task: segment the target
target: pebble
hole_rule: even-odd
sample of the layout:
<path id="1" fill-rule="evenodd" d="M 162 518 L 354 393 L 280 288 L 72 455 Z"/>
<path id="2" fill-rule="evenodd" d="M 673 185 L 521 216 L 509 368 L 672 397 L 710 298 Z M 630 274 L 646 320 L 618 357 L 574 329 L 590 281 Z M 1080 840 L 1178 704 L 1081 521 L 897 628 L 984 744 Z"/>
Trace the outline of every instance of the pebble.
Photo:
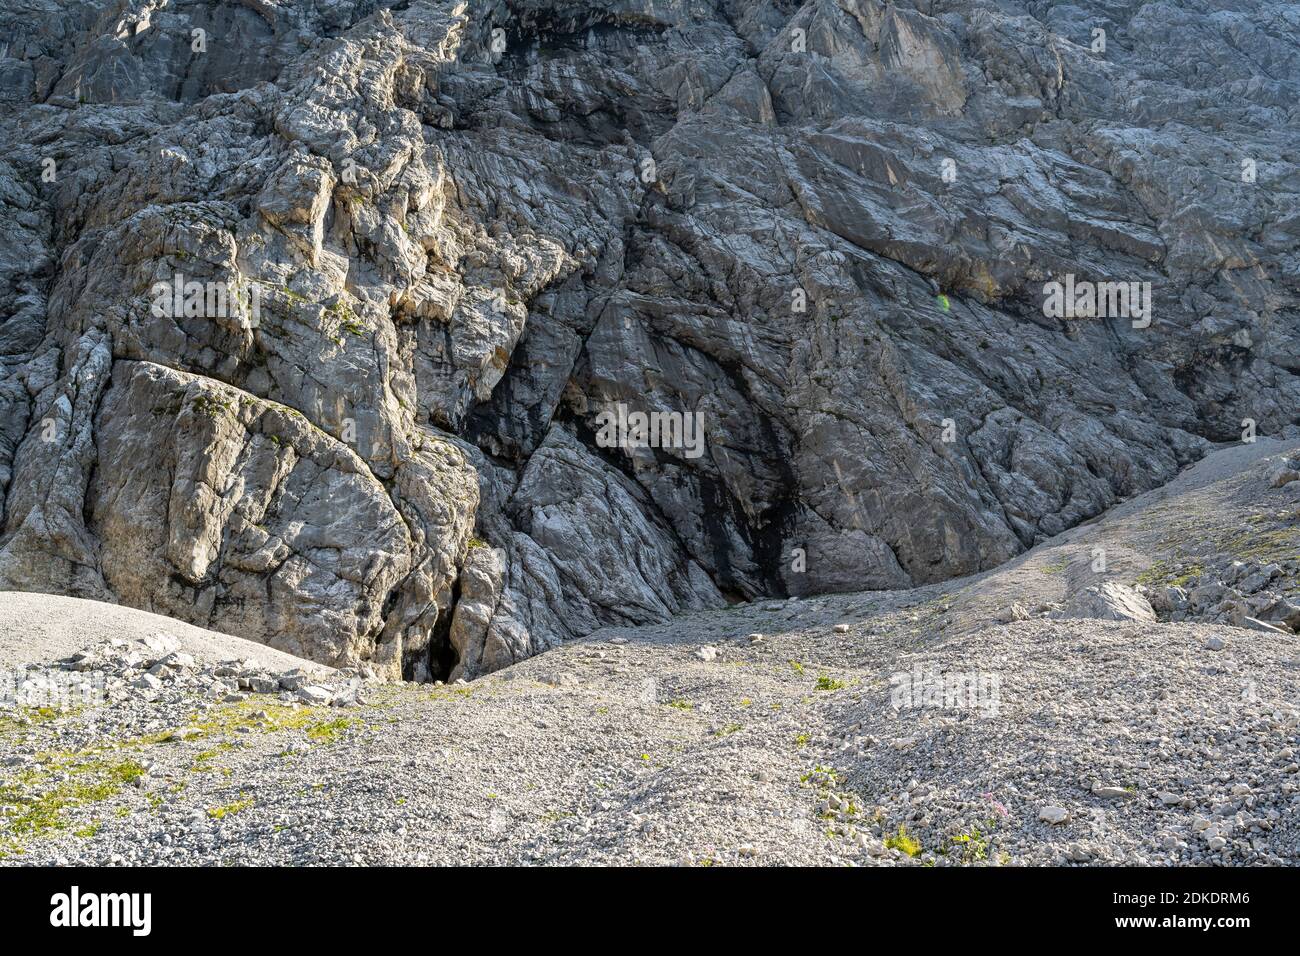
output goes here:
<path id="1" fill-rule="evenodd" d="M 1103 799 L 1132 799 L 1135 795 L 1133 792 L 1117 786 L 1111 786 L 1095 785 L 1092 790 L 1093 795 Z"/>

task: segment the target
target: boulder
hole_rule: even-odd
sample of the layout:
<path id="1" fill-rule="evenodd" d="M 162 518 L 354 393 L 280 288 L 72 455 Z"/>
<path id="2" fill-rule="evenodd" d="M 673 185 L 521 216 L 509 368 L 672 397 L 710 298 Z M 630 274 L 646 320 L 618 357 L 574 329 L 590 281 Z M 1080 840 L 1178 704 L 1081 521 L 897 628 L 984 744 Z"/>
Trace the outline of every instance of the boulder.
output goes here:
<path id="1" fill-rule="evenodd" d="M 1272 465 L 1268 474 L 1269 485 L 1273 488 L 1281 488 L 1294 481 L 1300 480 L 1300 461 L 1284 458 L 1280 458 Z"/>
<path id="2" fill-rule="evenodd" d="M 1091 618 L 1109 620 L 1131 621 L 1141 623 L 1155 623 L 1157 619 L 1151 603 L 1134 589 L 1118 582 L 1108 581 L 1099 585 L 1087 587 L 1071 595 L 1058 615 L 1063 618 Z"/>

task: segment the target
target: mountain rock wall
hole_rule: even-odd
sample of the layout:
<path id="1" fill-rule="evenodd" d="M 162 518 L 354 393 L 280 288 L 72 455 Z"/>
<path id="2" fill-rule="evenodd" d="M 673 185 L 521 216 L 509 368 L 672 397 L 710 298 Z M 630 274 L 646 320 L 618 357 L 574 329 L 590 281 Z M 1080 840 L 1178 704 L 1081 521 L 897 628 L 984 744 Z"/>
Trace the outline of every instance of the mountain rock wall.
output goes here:
<path id="1" fill-rule="evenodd" d="M 0 7 L 0 584 L 119 601 L 321 660 L 415 678 L 475 676 L 609 623 L 638 623 L 763 595 L 905 587 L 987 569 L 1130 496 L 1162 484 L 1215 443 L 1294 430 L 1300 416 L 1300 21 L 1291 5 L 1253 0 L 1058 3 L 981 0 L 643 0 L 451 2 L 358 0 L 21 0 Z M 601 428 L 618 414 L 697 415 L 703 443 L 600 441 Z M 1130 299 L 1052 310 L 1046 285 L 1123 283 Z"/>

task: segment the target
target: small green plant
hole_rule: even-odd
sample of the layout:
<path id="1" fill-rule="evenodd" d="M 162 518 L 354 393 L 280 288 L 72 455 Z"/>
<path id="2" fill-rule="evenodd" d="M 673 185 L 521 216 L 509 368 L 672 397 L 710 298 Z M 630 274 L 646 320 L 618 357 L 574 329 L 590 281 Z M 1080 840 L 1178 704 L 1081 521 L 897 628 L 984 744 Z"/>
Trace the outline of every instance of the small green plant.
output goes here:
<path id="1" fill-rule="evenodd" d="M 796 673 L 801 675 L 804 673 L 805 669 L 803 664 L 794 660 L 790 660 L 789 663 L 791 667 Z"/>
<path id="2" fill-rule="evenodd" d="M 962 833 L 952 837 L 950 841 L 953 849 L 958 852 L 963 863 L 973 863 L 986 861 L 988 854 L 988 836 L 976 827 L 968 833 Z"/>
<path id="3" fill-rule="evenodd" d="M 195 755 L 194 760 L 196 764 L 203 764 L 212 760 L 220 754 L 227 751 L 234 749 L 234 745 L 226 741 L 221 741 L 216 747 L 202 751 Z"/>
<path id="4" fill-rule="evenodd" d="M 318 723 L 307 728 L 306 735 L 309 739 L 319 743 L 332 743 L 339 739 L 345 731 L 356 722 L 351 718 L 341 717 L 330 721 Z"/>
<path id="5" fill-rule="evenodd" d="M 675 699 L 666 705 L 666 706 L 681 710 L 689 711 L 693 709 L 694 705 L 688 701 L 681 699 Z"/>
<path id="6" fill-rule="evenodd" d="M 815 765 L 811 770 L 804 773 L 800 776 L 800 784 L 810 784 L 820 787 L 830 787 L 836 784 L 838 777 L 837 771 L 832 767 L 819 765 Z"/>
<path id="7" fill-rule="evenodd" d="M 7 733 L 26 730 L 35 724 L 43 723 L 61 716 L 60 710 L 50 707 L 21 707 L 14 711 L 15 716 L 0 716 L 0 733 Z"/>
<path id="8" fill-rule="evenodd" d="M 795 742 L 796 746 L 801 748 L 805 746 L 811 741 L 811 735 L 805 732 L 803 733 L 799 733 L 795 738 Z"/>
<path id="9" fill-rule="evenodd" d="M 221 820 L 228 816 L 234 815 L 252 807 L 255 804 L 253 798 L 245 798 L 227 805 L 209 808 L 207 811 L 208 816 L 217 820 Z"/>
<path id="10" fill-rule="evenodd" d="M 837 679 L 833 679 L 826 675 L 822 675 L 817 678 L 816 687 L 817 691 L 836 691 L 842 689 L 847 686 L 845 682 Z"/>
<path id="11" fill-rule="evenodd" d="M 896 834 L 885 838 L 884 843 L 887 848 L 900 850 L 910 857 L 915 857 L 921 853 L 922 849 L 920 843 L 914 839 L 907 833 L 905 825 L 900 824 Z"/>
<path id="12" fill-rule="evenodd" d="M 193 398 L 191 404 L 195 411 L 212 418 L 218 418 L 222 413 L 230 410 L 229 404 L 209 395 L 199 394 Z"/>

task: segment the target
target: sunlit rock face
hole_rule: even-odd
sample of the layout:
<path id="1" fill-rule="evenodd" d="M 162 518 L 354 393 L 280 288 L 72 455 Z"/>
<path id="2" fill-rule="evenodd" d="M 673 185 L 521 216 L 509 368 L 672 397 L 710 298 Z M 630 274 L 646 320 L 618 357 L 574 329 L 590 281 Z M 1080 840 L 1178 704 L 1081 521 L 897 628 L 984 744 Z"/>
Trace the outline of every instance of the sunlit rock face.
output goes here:
<path id="1" fill-rule="evenodd" d="M 1281 4 L 1254 1 L 1149 5 L 824 0 L 461 2 L 33 2 L 0 10 L 0 586 L 92 596 L 155 610 L 340 666 L 366 664 L 393 677 L 473 677 L 609 623 L 639 623 L 754 596 L 909 586 L 986 569 L 1174 474 L 1214 443 L 1294 429 L 1300 409 L 1300 177 L 1297 173 L 1300 26 Z"/>

